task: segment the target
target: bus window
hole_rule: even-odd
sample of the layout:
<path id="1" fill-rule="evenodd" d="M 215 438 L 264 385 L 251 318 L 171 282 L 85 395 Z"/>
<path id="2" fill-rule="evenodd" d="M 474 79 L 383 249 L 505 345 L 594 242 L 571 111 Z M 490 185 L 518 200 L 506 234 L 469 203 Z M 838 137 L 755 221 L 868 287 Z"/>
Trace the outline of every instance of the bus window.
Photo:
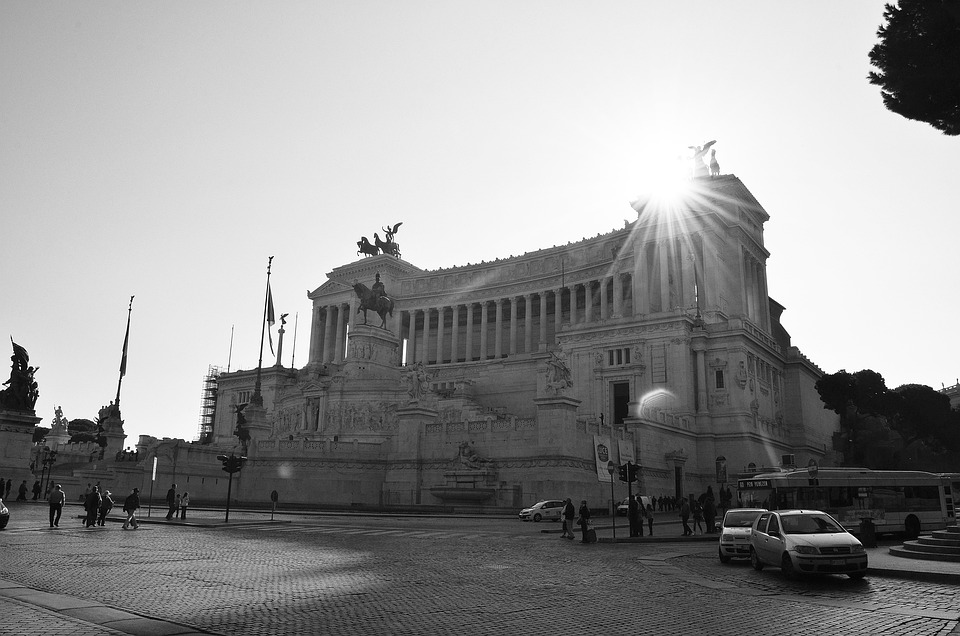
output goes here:
<path id="1" fill-rule="evenodd" d="M 904 492 L 905 506 L 907 511 L 918 511 L 927 510 L 933 508 L 939 508 L 940 504 L 939 489 L 935 486 L 904 486 Z"/>

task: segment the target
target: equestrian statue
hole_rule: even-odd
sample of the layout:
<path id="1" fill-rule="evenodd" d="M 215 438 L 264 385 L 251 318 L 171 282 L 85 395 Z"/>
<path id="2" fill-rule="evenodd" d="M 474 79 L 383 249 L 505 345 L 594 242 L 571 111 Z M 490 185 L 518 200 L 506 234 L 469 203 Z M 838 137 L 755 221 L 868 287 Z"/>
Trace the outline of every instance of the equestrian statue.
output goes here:
<path id="1" fill-rule="evenodd" d="M 357 296 L 361 300 L 356 313 L 363 311 L 364 315 L 364 324 L 367 324 L 367 310 L 373 310 L 381 317 L 381 328 L 386 328 L 386 315 L 393 316 L 394 300 L 386 295 L 383 283 L 380 280 L 380 274 L 376 273 L 376 282 L 375 282 L 372 289 L 367 288 L 363 283 L 355 282 L 352 286 Z"/>

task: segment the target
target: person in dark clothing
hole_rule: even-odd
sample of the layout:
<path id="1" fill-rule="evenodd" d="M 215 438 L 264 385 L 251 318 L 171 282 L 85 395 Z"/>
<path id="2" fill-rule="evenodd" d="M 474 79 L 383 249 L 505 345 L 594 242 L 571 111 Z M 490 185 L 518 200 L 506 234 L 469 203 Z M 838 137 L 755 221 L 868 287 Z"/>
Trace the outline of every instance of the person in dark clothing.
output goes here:
<path id="1" fill-rule="evenodd" d="M 705 500 L 703 506 L 703 513 L 706 529 L 706 533 L 711 534 L 715 533 L 715 528 L 716 508 L 714 500 L 712 496 L 708 496 Z"/>
<path id="2" fill-rule="evenodd" d="M 26 501 L 27 499 L 28 488 L 26 479 L 21 484 L 18 489 L 18 495 L 16 501 Z"/>
<path id="3" fill-rule="evenodd" d="M 166 520 L 171 520 L 177 512 L 179 507 L 176 491 L 177 485 L 173 483 L 166 495 L 166 502 L 169 508 L 168 513 L 166 516 Z"/>
<path id="4" fill-rule="evenodd" d="M 629 536 L 634 537 L 643 536 L 640 504 L 637 500 L 636 496 L 631 496 L 628 503 Z"/>
<path id="5" fill-rule="evenodd" d="M 97 521 L 97 525 L 101 526 L 105 526 L 105 519 L 114 505 L 110 491 L 105 490 L 103 494 L 99 510 L 99 515 Z"/>
<path id="6" fill-rule="evenodd" d="M 84 503 L 84 507 L 87 513 L 85 521 L 85 527 L 92 527 L 96 525 L 98 513 L 102 502 L 102 498 L 98 487 L 94 486 L 88 494 Z"/>
<path id="7" fill-rule="evenodd" d="M 38 500 L 41 494 L 42 488 L 41 484 L 38 479 L 34 484 L 32 489 L 33 493 L 33 500 Z"/>
<path id="8" fill-rule="evenodd" d="M 693 532 L 689 525 L 689 521 L 691 509 L 688 501 L 685 497 L 681 502 L 680 507 L 680 513 L 683 529 L 683 536 L 689 536 L 693 534 Z"/>
<path id="9" fill-rule="evenodd" d="M 578 522 L 580 526 L 582 534 L 581 543 L 587 543 L 587 533 L 590 517 L 590 511 L 588 506 L 586 500 L 582 500 L 579 510 L 579 518 Z"/>
<path id="10" fill-rule="evenodd" d="M 136 517 L 137 512 L 140 507 L 139 488 L 134 488 L 131 494 L 125 499 L 124 504 L 123 511 L 127 514 L 127 518 L 122 527 L 126 529 L 131 526 L 135 529 L 138 529 L 139 523 Z"/>
<path id="11" fill-rule="evenodd" d="M 562 512 L 563 528 L 563 533 L 560 538 L 574 539 L 574 534 L 572 528 L 574 524 L 574 519 L 576 512 L 571 499 L 567 498 Z"/>
<path id="12" fill-rule="evenodd" d="M 58 527 L 65 499 L 65 495 L 60 484 L 56 484 L 48 499 L 49 507 L 49 519 L 50 527 Z"/>

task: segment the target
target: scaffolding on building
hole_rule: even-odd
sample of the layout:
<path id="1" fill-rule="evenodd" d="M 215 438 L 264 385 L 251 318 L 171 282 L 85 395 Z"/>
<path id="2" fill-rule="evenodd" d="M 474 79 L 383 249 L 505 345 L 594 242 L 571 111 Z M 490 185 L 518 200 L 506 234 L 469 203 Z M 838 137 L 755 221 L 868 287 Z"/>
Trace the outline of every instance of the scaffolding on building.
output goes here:
<path id="1" fill-rule="evenodd" d="M 203 381 L 203 386 L 201 400 L 201 406 L 198 430 L 197 441 L 202 444 L 207 444 L 212 442 L 217 402 L 218 384 L 218 379 L 221 372 L 221 367 L 210 365 Z"/>

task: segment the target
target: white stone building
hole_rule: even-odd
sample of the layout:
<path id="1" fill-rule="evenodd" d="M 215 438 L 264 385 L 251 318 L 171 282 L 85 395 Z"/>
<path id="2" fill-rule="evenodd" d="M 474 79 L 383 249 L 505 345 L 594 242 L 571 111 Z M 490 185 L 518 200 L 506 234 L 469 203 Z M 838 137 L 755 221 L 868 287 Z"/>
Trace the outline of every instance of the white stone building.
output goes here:
<path id="1" fill-rule="evenodd" d="M 239 496 L 251 501 L 262 500 L 275 488 L 285 500 L 332 505 L 480 507 L 510 509 L 544 498 L 580 497 L 601 508 L 612 498 L 606 463 L 632 459 L 641 465 L 641 490 L 649 495 L 685 495 L 735 482 L 737 473 L 785 464 L 832 463 L 831 439 L 838 426 L 836 414 L 824 409 L 813 385 L 823 373 L 794 347 L 779 321 L 783 307 L 768 296 L 763 226 L 770 216 L 735 176 L 693 179 L 693 190 L 681 204 L 668 208 L 650 201 L 637 205 L 637 220 L 617 230 L 563 246 L 542 249 L 511 258 L 426 272 L 390 254 L 368 257 L 334 268 L 309 296 L 313 304 L 308 364 L 300 370 L 273 367 L 262 371 L 263 409 L 251 404 L 244 412 L 251 438 Z M 221 375 L 212 447 L 236 447 L 236 405 L 250 402 L 254 389 L 254 370 Z M 366 326 L 352 284 L 372 285 L 378 273 L 394 306 L 384 329 L 373 311 Z M 626 496 L 626 485 L 616 482 L 614 499 Z"/>

